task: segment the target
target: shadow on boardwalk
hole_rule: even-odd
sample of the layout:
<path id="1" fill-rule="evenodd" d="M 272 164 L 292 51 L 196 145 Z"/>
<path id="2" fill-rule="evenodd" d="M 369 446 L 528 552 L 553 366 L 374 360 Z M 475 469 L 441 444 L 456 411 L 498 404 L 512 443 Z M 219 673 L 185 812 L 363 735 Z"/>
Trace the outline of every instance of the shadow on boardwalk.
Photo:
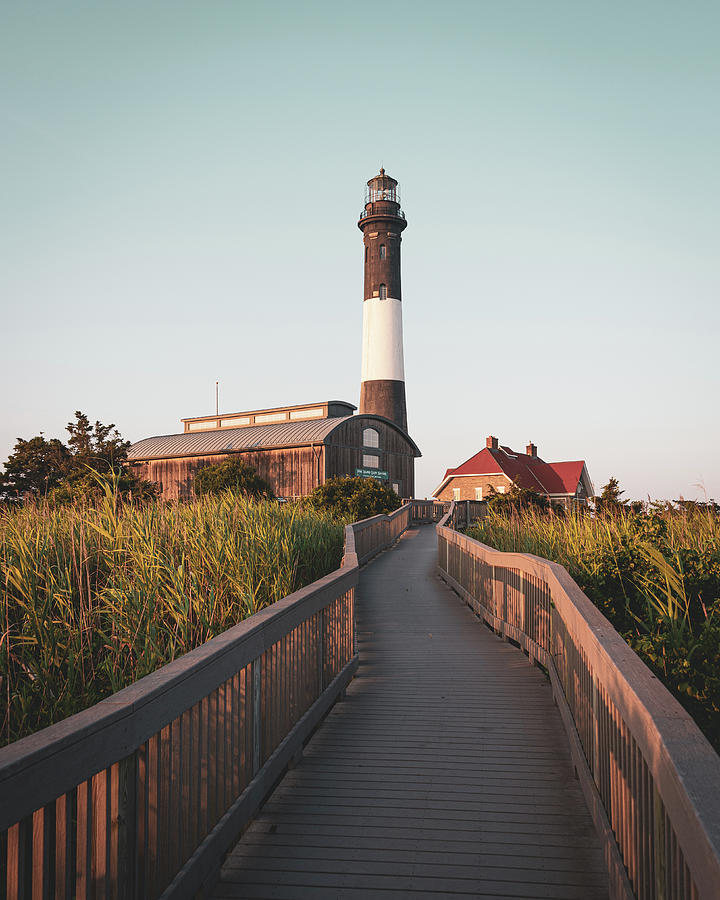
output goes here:
<path id="1" fill-rule="evenodd" d="M 357 679 L 308 744 L 301 764 L 288 773 L 225 863 L 214 897 L 275 898 L 432 898 L 449 897 L 600 898 L 608 895 L 599 845 L 572 768 L 563 728 L 546 679 L 518 650 L 495 637 L 435 575 L 436 539 L 434 526 L 408 530 L 399 543 L 362 571 L 358 608 L 361 663 Z"/>

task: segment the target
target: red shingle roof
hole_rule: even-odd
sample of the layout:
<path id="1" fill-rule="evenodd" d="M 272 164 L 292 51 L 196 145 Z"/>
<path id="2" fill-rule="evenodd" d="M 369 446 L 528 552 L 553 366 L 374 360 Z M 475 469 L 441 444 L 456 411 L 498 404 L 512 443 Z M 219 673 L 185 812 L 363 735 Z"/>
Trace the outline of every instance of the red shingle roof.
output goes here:
<path id="1" fill-rule="evenodd" d="M 503 474 L 519 487 L 547 494 L 575 494 L 585 465 L 583 460 L 554 463 L 547 463 L 539 457 L 517 452 L 506 446 L 502 446 L 498 449 L 485 448 L 471 457 L 457 468 L 447 470 L 441 484 L 436 491 L 436 496 L 450 478 L 456 476 L 489 475 Z"/>

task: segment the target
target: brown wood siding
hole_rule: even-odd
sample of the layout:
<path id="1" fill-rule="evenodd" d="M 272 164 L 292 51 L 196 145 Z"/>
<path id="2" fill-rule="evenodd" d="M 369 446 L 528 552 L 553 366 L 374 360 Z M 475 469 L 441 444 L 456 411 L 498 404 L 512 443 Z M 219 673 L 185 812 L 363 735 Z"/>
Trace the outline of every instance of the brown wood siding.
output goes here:
<path id="1" fill-rule="evenodd" d="M 249 450 L 132 462 L 131 464 L 140 477 L 161 485 L 163 499 L 187 499 L 194 495 L 193 487 L 196 474 L 199 469 L 238 455 L 257 470 L 258 474 L 270 484 L 276 496 L 289 498 L 306 495 L 328 478 L 335 476 L 354 475 L 357 468 L 362 468 L 363 452 L 375 452 L 379 457 L 379 469 L 388 471 L 388 484 L 398 483 L 403 497 L 414 497 L 414 448 L 410 441 L 394 428 L 380 419 L 354 417 L 342 423 L 327 436 L 325 444 L 320 443 L 310 446 Z M 379 448 L 363 448 L 363 428 L 374 427 L 379 434 Z"/>
<path id="2" fill-rule="evenodd" d="M 345 475 L 354 475 L 356 468 L 362 467 L 363 447 L 362 429 L 369 427 L 375 428 L 379 434 L 379 448 L 365 448 L 367 452 L 376 452 L 379 456 L 379 469 L 388 471 L 390 487 L 395 481 L 401 484 L 401 492 L 404 497 L 414 497 L 414 454 L 412 445 L 396 430 L 381 420 L 354 417 L 343 423 L 326 438 L 326 478 Z"/>
<path id="3" fill-rule="evenodd" d="M 241 456 L 244 461 L 255 467 L 259 475 L 269 483 L 277 497 L 293 497 L 308 494 L 324 479 L 324 445 L 312 447 L 287 448 L 251 451 L 229 454 L 214 454 L 137 462 L 132 465 L 140 477 L 161 484 L 163 499 L 186 499 L 192 497 L 194 480 L 198 470 L 209 465 L 214 465 L 232 456 Z"/>

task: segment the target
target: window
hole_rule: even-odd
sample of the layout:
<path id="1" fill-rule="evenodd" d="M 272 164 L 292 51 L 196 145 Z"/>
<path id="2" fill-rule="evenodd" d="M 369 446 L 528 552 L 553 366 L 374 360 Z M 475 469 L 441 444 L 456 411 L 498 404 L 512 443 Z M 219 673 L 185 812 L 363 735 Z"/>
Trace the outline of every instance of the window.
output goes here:
<path id="1" fill-rule="evenodd" d="M 279 413 L 266 413 L 258 415 L 255 415 L 254 424 L 262 424 L 286 421 L 287 419 L 287 412 L 281 412 Z"/>
<path id="2" fill-rule="evenodd" d="M 483 488 L 481 487 L 476 487 L 475 490 L 475 499 L 479 501 L 483 499 Z"/>
<path id="3" fill-rule="evenodd" d="M 453 500 L 456 501 L 460 501 L 460 490 L 458 487 L 457 489 L 453 489 Z"/>
<path id="4" fill-rule="evenodd" d="M 373 428 L 365 428 L 363 431 L 363 446 L 377 448 L 379 447 L 379 434 L 377 430 Z"/>
<path id="5" fill-rule="evenodd" d="M 309 409 L 290 411 L 290 416 L 291 420 L 307 419 L 314 418 L 319 418 L 323 416 L 323 408 L 311 408 Z"/>
<path id="6" fill-rule="evenodd" d="M 505 494 L 507 489 L 506 485 L 498 485 L 496 489 L 498 493 L 503 494 Z"/>
<path id="7" fill-rule="evenodd" d="M 387 289 L 385 284 L 381 283 L 379 286 L 379 297 L 382 301 L 383 300 L 387 299 Z"/>
<path id="8" fill-rule="evenodd" d="M 365 250 L 365 262 L 367 262 L 369 257 L 369 249 L 366 245 Z"/>
<path id="9" fill-rule="evenodd" d="M 363 454 L 362 460 L 363 460 L 362 464 L 364 468 L 377 469 L 379 468 L 379 457 L 375 455 L 369 454 Z"/>
<path id="10" fill-rule="evenodd" d="M 385 259 L 386 257 L 386 246 L 382 243 L 379 247 L 379 255 L 380 259 Z"/>
<path id="11" fill-rule="evenodd" d="M 393 482 L 392 484 L 392 488 L 395 493 L 400 497 L 402 496 L 401 491 L 401 483 L 397 482 Z"/>
<path id="12" fill-rule="evenodd" d="M 237 427 L 250 424 L 250 416 L 244 416 L 242 417 L 237 417 L 225 418 L 221 419 L 221 427 Z"/>

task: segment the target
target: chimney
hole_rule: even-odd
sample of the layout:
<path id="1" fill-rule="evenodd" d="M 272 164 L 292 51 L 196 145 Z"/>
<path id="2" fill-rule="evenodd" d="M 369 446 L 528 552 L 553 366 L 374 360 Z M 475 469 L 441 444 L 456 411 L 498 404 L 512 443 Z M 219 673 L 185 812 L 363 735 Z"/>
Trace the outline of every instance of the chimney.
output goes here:
<path id="1" fill-rule="evenodd" d="M 526 448 L 526 455 L 533 457 L 537 457 L 537 447 L 534 443 L 530 442 Z"/>
<path id="2" fill-rule="evenodd" d="M 498 438 L 492 435 L 487 437 L 486 442 L 486 449 L 498 450 Z"/>

